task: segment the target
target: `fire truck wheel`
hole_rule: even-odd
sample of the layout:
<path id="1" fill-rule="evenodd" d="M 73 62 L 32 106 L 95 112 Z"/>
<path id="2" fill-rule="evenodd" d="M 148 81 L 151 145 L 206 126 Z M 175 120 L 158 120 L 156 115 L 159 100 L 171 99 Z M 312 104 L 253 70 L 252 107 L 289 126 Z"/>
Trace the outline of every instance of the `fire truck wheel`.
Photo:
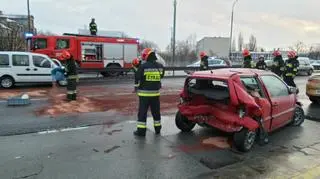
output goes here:
<path id="1" fill-rule="evenodd" d="M 107 76 L 115 77 L 120 75 L 122 73 L 119 71 L 115 71 L 107 70 L 107 74 L 109 75 Z M 107 66 L 107 69 L 109 68 L 112 69 L 118 68 L 121 69 L 121 66 L 118 64 L 109 64 L 111 65 Z"/>
<path id="2" fill-rule="evenodd" d="M 101 72 L 100 74 L 104 77 L 108 77 L 108 73 L 106 72 Z"/>

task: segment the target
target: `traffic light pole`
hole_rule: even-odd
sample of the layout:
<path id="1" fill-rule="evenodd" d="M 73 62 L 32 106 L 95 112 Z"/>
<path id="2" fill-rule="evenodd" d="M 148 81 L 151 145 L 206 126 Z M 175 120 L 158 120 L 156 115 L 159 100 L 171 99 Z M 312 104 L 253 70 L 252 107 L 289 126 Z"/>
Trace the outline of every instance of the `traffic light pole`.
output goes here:
<path id="1" fill-rule="evenodd" d="M 173 35 L 172 50 L 173 50 L 172 53 L 173 53 L 172 58 L 172 62 L 174 67 L 175 58 L 176 42 L 176 36 L 175 38 L 176 34 L 176 10 L 177 2 L 178 1 L 174 0 L 174 8 L 173 23 Z M 173 72 L 173 77 L 174 75 L 174 70 Z"/>

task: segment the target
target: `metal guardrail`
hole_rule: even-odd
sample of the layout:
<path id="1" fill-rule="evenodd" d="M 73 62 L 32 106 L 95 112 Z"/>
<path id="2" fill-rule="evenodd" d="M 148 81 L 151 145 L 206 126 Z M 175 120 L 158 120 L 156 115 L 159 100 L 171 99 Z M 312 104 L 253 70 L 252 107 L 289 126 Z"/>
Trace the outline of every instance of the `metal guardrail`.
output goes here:
<path id="1" fill-rule="evenodd" d="M 124 72 L 126 73 L 132 71 L 132 69 L 114 68 L 78 68 L 78 72 L 82 73 L 95 72 Z M 165 71 L 198 71 L 201 69 L 198 67 L 164 67 Z M 241 65 L 234 65 L 231 67 L 227 67 L 223 66 L 219 67 L 209 67 L 208 71 L 209 70 L 211 70 L 223 68 L 240 68 L 243 66 Z"/>

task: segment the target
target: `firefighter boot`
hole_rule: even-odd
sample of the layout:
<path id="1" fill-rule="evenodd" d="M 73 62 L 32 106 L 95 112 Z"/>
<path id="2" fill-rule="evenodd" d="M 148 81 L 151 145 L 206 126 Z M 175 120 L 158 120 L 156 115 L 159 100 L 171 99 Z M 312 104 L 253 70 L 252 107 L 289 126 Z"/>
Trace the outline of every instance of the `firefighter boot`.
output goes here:
<path id="1" fill-rule="evenodd" d="M 146 133 L 146 129 L 144 129 L 138 128 L 137 130 L 132 133 L 136 136 L 142 137 L 145 137 Z"/>
<path id="2" fill-rule="evenodd" d="M 156 126 L 155 129 L 155 134 L 158 135 L 161 133 L 161 126 Z"/>

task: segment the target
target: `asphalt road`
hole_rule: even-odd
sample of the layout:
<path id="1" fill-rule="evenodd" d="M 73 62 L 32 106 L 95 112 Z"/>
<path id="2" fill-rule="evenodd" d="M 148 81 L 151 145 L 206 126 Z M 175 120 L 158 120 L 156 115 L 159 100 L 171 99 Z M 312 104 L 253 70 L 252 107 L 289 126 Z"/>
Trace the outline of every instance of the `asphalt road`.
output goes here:
<path id="1" fill-rule="evenodd" d="M 44 106 L 52 105 L 46 93 L 38 95 L 39 87 L 18 88 L 19 93 L 35 90 L 31 106 L 21 107 L 7 107 L 5 101 L 0 102 L 0 178 L 26 178 L 30 179 L 63 178 L 135 178 L 139 179 L 144 178 L 255 178 L 308 178 L 320 176 L 320 139 L 319 122 L 315 120 L 308 120 L 300 127 L 286 127 L 270 135 L 270 143 L 265 146 L 256 145 L 251 152 L 245 154 L 237 152 L 230 143 L 231 136 L 214 130 L 197 126 L 191 133 L 182 133 L 176 128 L 174 120 L 174 113 L 166 113 L 162 119 L 163 128 L 161 136 L 155 136 L 152 123 L 152 119 L 148 119 L 148 129 L 146 139 L 135 138 L 131 133 L 135 128 L 135 111 L 132 115 L 121 114 L 112 110 L 101 112 L 78 114 L 74 113 L 55 116 L 35 115 L 34 111 Z M 132 89 L 132 81 L 103 80 L 96 82 L 82 81 L 79 90 L 82 95 L 96 95 L 100 98 L 106 96 L 111 99 L 118 98 L 112 105 L 116 106 L 120 103 L 124 103 L 127 107 L 132 105 L 129 98 L 129 94 Z M 183 84 L 184 78 L 165 79 L 163 84 L 165 96 L 167 91 L 177 94 Z M 297 77 L 296 82 L 300 89 L 300 98 L 306 111 L 311 108 L 319 110 L 319 106 L 311 105 L 304 93 L 305 84 L 307 77 Z M 51 87 L 41 87 L 42 91 L 48 91 Z M 122 93 L 127 99 L 121 97 L 118 93 Z M 2 91 L 2 94 L 7 93 L 9 91 Z M 166 103 L 167 98 L 162 98 Z M 63 93 L 65 89 L 60 89 Z"/>
<path id="2" fill-rule="evenodd" d="M 123 121 L 128 120 L 135 120 L 136 118 L 135 112 L 131 116 L 117 113 L 115 115 L 114 111 L 102 111 L 89 113 L 75 114 L 77 113 L 69 114 L 63 114 L 55 117 L 43 115 L 39 116 L 33 112 L 44 106 L 51 104 L 48 101 L 48 95 L 37 98 L 32 98 L 32 105 L 20 107 L 7 107 L 5 100 L 0 101 L 0 116 L 2 116 L 0 122 L 0 136 L 15 135 L 38 132 L 40 131 L 47 130 L 71 127 L 98 125 Z M 105 95 L 100 91 L 104 89 L 116 93 L 122 90 L 130 91 L 132 88 L 132 80 L 124 80 L 120 81 L 115 79 L 96 79 L 93 81 L 85 80 L 80 83 L 79 91 L 81 92 L 82 86 L 84 91 L 92 88 L 93 90 L 85 94 L 88 96 L 101 96 Z M 316 117 L 320 115 L 319 105 L 311 104 L 305 94 L 305 85 L 307 78 L 306 76 L 300 76 L 296 78 L 296 83 L 300 89 L 299 98 L 302 102 L 307 115 L 311 119 L 316 120 Z M 183 86 L 184 78 L 169 78 L 163 80 L 164 93 L 167 90 L 176 90 L 172 93 L 177 95 L 178 97 L 179 91 Z M 30 90 L 35 90 L 39 88 L 38 86 L 19 87 L 21 88 L 17 89 L 23 92 Z M 47 91 L 51 89 L 51 87 L 41 87 L 42 90 Z M 122 98 L 117 101 L 113 103 L 125 103 Z M 117 99 L 117 96 L 110 96 L 110 99 Z M 172 103 L 177 103 L 177 101 L 172 101 Z M 63 88 L 59 89 L 64 92 Z"/>

